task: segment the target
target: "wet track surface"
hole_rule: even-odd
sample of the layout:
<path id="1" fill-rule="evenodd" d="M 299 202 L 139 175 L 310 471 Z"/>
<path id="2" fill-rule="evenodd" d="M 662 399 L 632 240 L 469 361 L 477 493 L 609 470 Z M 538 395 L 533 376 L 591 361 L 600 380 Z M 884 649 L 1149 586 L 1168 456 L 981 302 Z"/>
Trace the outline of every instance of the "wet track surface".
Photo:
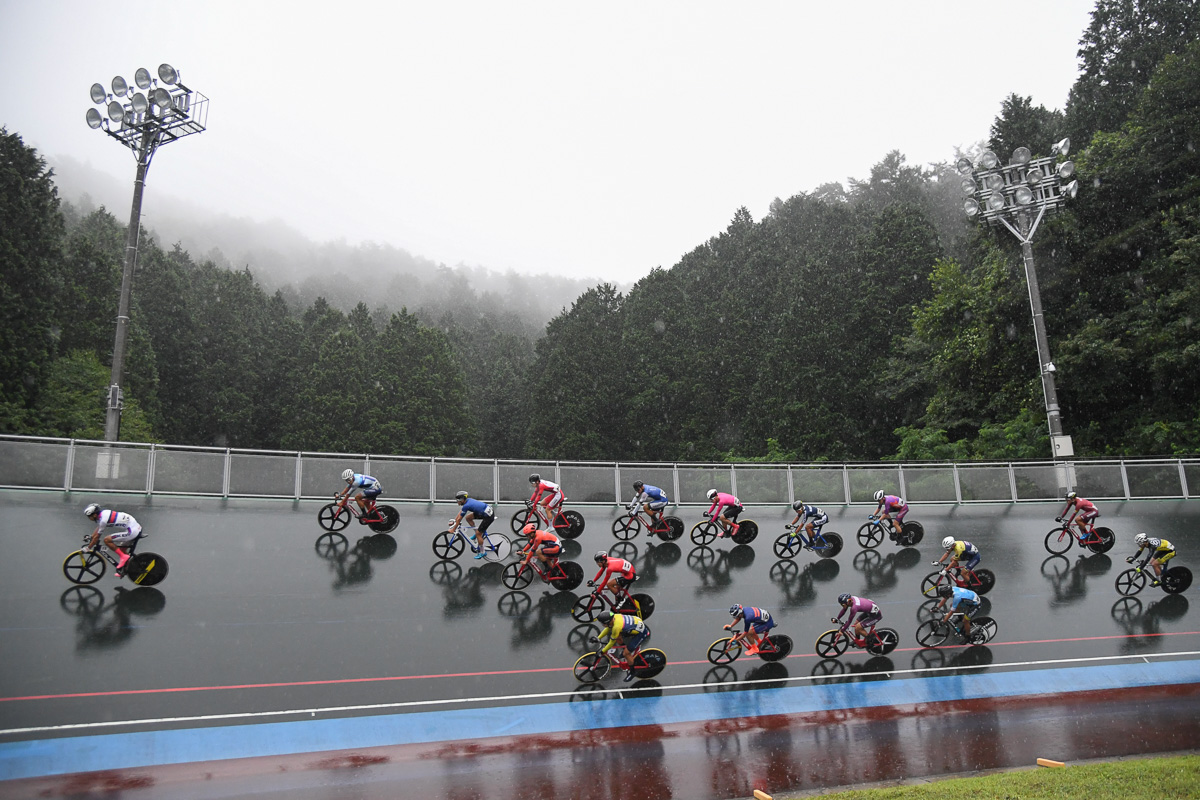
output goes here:
<path id="1" fill-rule="evenodd" d="M 401 524 L 390 536 L 351 524 L 343 551 L 318 552 L 317 503 L 120 496 L 110 504 L 134 514 L 150 534 L 140 549 L 160 552 L 170 560 L 170 574 L 159 587 L 131 589 L 109 573 L 92 587 L 72 587 L 61 574 L 61 562 L 89 529 L 79 510 L 92 496 L 0 493 L 0 526 L 8 557 L 1 565 L 4 606 L 0 742 L 114 732 L 100 723 L 145 720 L 120 731 L 229 725 L 319 716 L 343 716 L 615 698 L 620 677 L 610 677 L 599 692 L 580 691 L 570 669 L 592 628 L 574 622 L 567 612 L 579 593 L 558 593 L 536 582 L 524 592 L 510 592 L 500 582 L 501 566 L 471 560 L 438 563 L 429 544 L 453 512 L 450 504 L 400 506 Z M 656 599 L 652 641 L 672 662 L 657 680 L 664 695 L 738 690 L 746 680 L 761 688 L 897 679 L 934 667 L 942 677 L 1120 662 L 1110 657 L 1192 659 L 1200 646 L 1200 629 L 1188 599 L 1150 588 L 1125 601 L 1113 589 L 1138 529 L 1173 540 L 1186 566 L 1199 546 L 1200 503 L 1177 501 L 1102 504 L 1102 521 L 1118 534 L 1112 552 L 1051 558 L 1041 544 L 1060 506 L 1049 504 L 920 507 L 909 513 L 926 525 L 920 546 L 862 551 L 853 537 L 869 508 L 831 509 L 829 530 L 841 532 L 847 546 L 836 559 L 823 561 L 804 551 L 793 561 L 778 561 L 770 546 L 789 518 L 782 508 L 750 508 L 762 531 L 752 545 L 649 541 L 643 534 L 617 551 L 638 565 L 638 588 Z M 1138 690 L 1127 711 L 1105 699 L 1104 725 L 1124 723 L 1120 737 L 1097 737 L 1078 725 L 1101 704 L 1096 696 L 966 703 L 951 707 L 829 712 L 830 718 L 784 716 L 559 734 L 533 746 L 489 740 L 396 747 L 378 762 L 295 757 L 294 764 L 327 777 L 289 796 L 338 797 L 347 784 L 359 786 L 350 796 L 388 796 L 388 780 L 422 781 L 429 797 L 544 797 L 554 788 L 581 796 L 620 797 L 594 778 L 621 763 L 637 762 L 669 788 L 647 796 L 745 796 L 756 779 L 781 790 L 1029 763 L 1032 750 L 1056 742 L 1064 759 L 1197 747 L 1195 694 L 1181 687 Z M 946 534 L 976 542 L 998 580 L 984 607 L 1000 624 L 997 639 L 987 647 L 920 649 L 914 637 L 924 602 L 918 587 Z M 843 591 L 870 597 L 884 609 L 883 625 L 900 631 L 900 647 L 887 658 L 851 651 L 835 662 L 819 660 L 812 649 Z M 734 602 L 768 608 L 797 645 L 793 656 L 775 665 L 744 657 L 729 667 L 713 667 L 704 657 Z M 592 577 L 591 553 L 616 544 L 609 527 L 620 509 L 581 506 L 588 528 L 564 549 Z M 1140 734 L 1146 710 L 1178 720 L 1170 736 Z M 215 787 L 180 789 L 178 796 L 221 796 Z M 688 528 L 701 519 L 699 507 L 679 511 Z M 551 787 L 513 777 L 532 769 Z M 164 774 L 191 774 L 182 766 L 158 768 Z M 574 779 L 590 784 L 589 793 L 571 789 Z M 507 531 L 508 507 L 496 525 Z"/>

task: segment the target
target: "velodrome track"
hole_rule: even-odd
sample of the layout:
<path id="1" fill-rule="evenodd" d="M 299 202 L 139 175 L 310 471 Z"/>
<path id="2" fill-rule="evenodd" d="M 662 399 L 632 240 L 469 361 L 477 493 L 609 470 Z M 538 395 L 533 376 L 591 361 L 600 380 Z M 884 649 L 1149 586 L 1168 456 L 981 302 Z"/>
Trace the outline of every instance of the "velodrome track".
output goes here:
<path id="1" fill-rule="evenodd" d="M 1134 601 L 1120 601 L 1112 585 L 1139 529 L 1172 539 L 1187 566 L 1199 547 L 1200 502 L 1160 501 L 1102 504 L 1103 519 L 1119 536 L 1109 555 L 1049 557 L 1041 543 L 1060 505 L 919 506 L 910 513 L 927 527 L 920 547 L 862 552 L 852 536 L 871 509 L 833 507 L 830 527 L 847 539 L 844 553 L 824 563 L 803 552 L 792 567 L 775 559 L 770 545 L 790 516 L 783 507 L 748 509 L 763 531 L 751 546 L 719 540 L 710 550 L 637 538 L 628 552 L 658 606 L 649 624 L 671 663 L 648 691 L 630 691 L 614 677 L 598 692 L 580 691 L 570 670 L 585 632 L 567 614 L 573 598 L 535 585 L 513 594 L 499 583 L 500 567 L 462 557 L 453 565 L 437 564 L 429 543 L 452 514 L 452 504 L 401 504 L 402 522 L 389 538 L 347 528 L 349 551 L 339 561 L 316 553 L 318 503 L 0 492 L 4 616 L 0 668 L 0 795 L 43 797 L 117 788 L 130 796 L 220 797 L 253 793 L 294 797 L 397 796 L 396 781 L 424 797 L 625 796 L 603 773 L 634 762 L 659 790 L 647 796 L 738 797 L 760 784 L 777 791 L 1029 763 L 1035 754 L 1066 759 L 1197 747 L 1195 684 L 1200 684 L 1200 625 L 1188 599 L 1148 588 Z M 1000 634 L 988 647 L 921 650 L 913 638 L 922 599 L 917 588 L 945 534 L 977 542 L 999 580 L 987 599 Z M 150 535 L 141 547 L 167 556 L 172 572 L 158 588 L 132 590 L 108 574 L 91 589 L 74 589 L 60 573 L 61 562 L 90 528 L 80 509 L 93 498 L 135 514 Z M 848 653 L 838 662 L 824 662 L 811 651 L 843 591 L 872 597 L 901 636 L 901 646 L 886 659 Z M 714 669 L 704 658 L 734 602 L 768 607 L 796 642 L 795 655 L 774 666 L 744 657 L 728 669 Z M 609 528 L 620 508 L 583 506 L 588 528 L 566 551 L 591 576 L 590 555 L 615 543 Z M 703 509 L 677 509 L 689 529 Z"/>

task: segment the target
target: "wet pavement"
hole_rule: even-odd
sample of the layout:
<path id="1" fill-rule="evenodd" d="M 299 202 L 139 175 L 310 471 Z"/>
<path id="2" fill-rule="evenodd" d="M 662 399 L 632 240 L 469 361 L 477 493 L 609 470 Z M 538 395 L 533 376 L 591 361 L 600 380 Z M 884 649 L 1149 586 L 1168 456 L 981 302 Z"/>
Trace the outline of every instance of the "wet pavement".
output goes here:
<path id="1" fill-rule="evenodd" d="M 452 514 L 452 505 L 400 505 L 401 525 L 389 536 L 352 525 L 344 544 L 320 541 L 316 502 L 121 497 L 4 491 L 0 496 L 0 528 L 9 558 L 0 563 L 4 606 L 0 742 L 111 733 L 102 723 L 147 720 L 121 732 L 292 719 L 297 708 L 331 716 L 389 713 L 479 705 L 496 706 L 598 699 L 577 686 L 570 669 L 593 628 L 575 623 L 567 612 L 579 593 L 558 593 L 536 583 L 524 592 L 510 592 L 500 582 L 501 566 L 470 559 L 439 563 L 429 544 Z M 671 663 L 657 681 L 666 693 L 735 690 L 747 679 L 763 687 L 891 678 L 930 667 L 945 675 L 1061 667 L 1079 659 L 1126 657 L 1194 658 L 1200 635 L 1187 598 L 1148 588 L 1135 599 L 1120 599 L 1113 586 L 1139 529 L 1173 540 L 1186 566 L 1199 545 L 1200 504 L 1183 500 L 1101 504 L 1102 522 L 1117 532 L 1117 546 L 1107 554 L 1050 556 L 1041 544 L 1059 504 L 918 507 L 909 514 L 925 523 L 925 538 L 917 548 L 862 550 L 853 537 L 870 508 L 831 509 L 829 530 L 841 532 L 847 546 L 836 559 L 823 561 L 804 551 L 793 562 L 775 559 L 770 545 L 792 515 L 783 508 L 750 508 L 762 531 L 751 545 L 648 541 L 644 534 L 617 550 L 639 568 L 638 589 L 655 597 L 652 645 L 665 651 Z M 837 712 L 844 720 L 778 717 L 712 722 L 713 728 L 650 726 L 561 735 L 545 746 L 504 746 L 504 737 L 447 745 L 405 745 L 378 762 L 314 768 L 327 754 L 294 757 L 303 774 L 322 776 L 303 797 L 384 796 L 391 780 L 420 781 L 430 797 L 547 797 L 579 780 L 595 788 L 575 796 L 616 797 L 597 776 L 636 760 L 665 787 L 646 796 L 741 797 L 758 773 L 779 790 L 1027 763 L 1031 747 L 1067 742 L 1068 758 L 1195 747 L 1195 695 L 1179 688 L 1177 702 L 1143 688 L 1127 714 L 1127 733 L 1101 740 L 1062 721 L 1087 718 L 1095 703 L 1082 694 L 1023 706 L 1016 700 L 943 709 Z M 946 534 L 976 542 L 997 579 L 984 611 L 999 622 L 999 636 L 987 648 L 920 649 L 913 635 L 923 615 L 919 585 Z M 107 575 L 91 587 L 74 587 L 60 574 L 62 560 L 90 529 L 79 510 L 92 499 L 134 513 L 149 534 L 141 548 L 167 556 L 171 572 L 160 586 L 138 588 Z M 812 642 L 829 626 L 840 591 L 869 596 L 885 610 L 882 624 L 900 631 L 900 647 L 886 658 L 850 652 L 834 663 L 816 658 Z M 797 645 L 793 656 L 777 664 L 743 660 L 715 668 L 704 659 L 734 602 L 768 608 Z M 581 506 L 588 528 L 564 549 L 591 576 L 590 554 L 617 544 L 609 529 L 619 508 Z M 1179 717 L 1170 738 L 1142 715 L 1146 707 Z M 689 530 L 703 510 L 694 506 L 679 512 Z M 181 766 L 156 768 L 155 774 L 190 774 Z M 821 743 L 839 745 L 823 755 L 812 748 Z M 515 508 L 501 509 L 503 530 Z"/>

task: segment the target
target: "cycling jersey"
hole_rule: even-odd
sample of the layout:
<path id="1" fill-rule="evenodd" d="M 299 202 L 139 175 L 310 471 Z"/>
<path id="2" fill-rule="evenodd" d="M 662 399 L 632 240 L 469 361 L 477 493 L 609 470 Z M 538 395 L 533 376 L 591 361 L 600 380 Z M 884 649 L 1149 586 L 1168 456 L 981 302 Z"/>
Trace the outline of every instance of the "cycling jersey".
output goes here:
<path id="1" fill-rule="evenodd" d="M 644 636 L 647 629 L 645 622 L 639 617 L 631 614 L 614 614 L 609 626 L 603 629 L 597 637 L 602 643 L 610 640 L 614 641 L 625 636 L 627 642 L 632 637 Z"/>
<path id="2" fill-rule="evenodd" d="M 461 512 L 464 516 L 469 513 L 478 518 L 493 517 L 494 515 L 493 510 L 490 505 L 480 500 L 473 498 L 469 498 L 461 505 Z"/>
<path id="3" fill-rule="evenodd" d="M 849 627 L 854 621 L 855 614 L 861 614 L 858 621 L 865 622 L 869 620 L 878 621 L 882 616 L 882 612 L 874 602 L 869 599 L 852 596 L 849 604 L 842 607 L 837 616 L 839 621 L 848 609 L 850 613 L 844 626 Z"/>
<path id="4" fill-rule="evenodd" d="M 620 558 L 608 557 L 592 581 L 598 586 L 603 586 L 609 581 L 610 577 L 616 576 L 628 582 L 633 580 L 635 573 L 635 569 L 631 562 Z M 600 579 L 603 574 L 603 580 Z"/>
<path id="5" fill-rule="evenodd" d="M 1073 501 L 1068 501 L 1066 506 L 1063 511 L 1059 516 L 1064 518 L 1074 508 L 1075 512 L 1085 521 L 1098 516 L 1098 510 L 1094 503 L 1083 498 L 1076 497 Z"/>
<path id="6" fill-rule="evenodd" d="M 980 598 L 976 592 L 960 587 L 954 587 L 949 609 L 952 611 L 956 609 L 960 602 L 966 603 L 978 607 L 980 604 Z"/>
<path id="7" fill-rule="evenodd" d="M 957 561 L 963 561 L 965 566 L 969 569 L 973 569 L 978 564 L 981 559 L 981 553 L 976 546 L 966 540 L 955 541 L 951 550 L 952 558 Z"/>
<path id="8" fill-rule="evenodd" d="M 706 513 L 711 517 L 719 516 L 721 511 L 725 508 L 729 508 L 733 513 L 725 516 L 731 519 L 736 519 L 736 516 L 742 511 L 742 506 L 738 498 L 728 493 L 718 492 L 710 508 Z"/>
<path id="9" fill-rule="evenodd" d="M 355 473 L 349 487 L 363 490 L 363 494 L 367 497 L 372 498 L 382 493 L 381 485 L 377 479 L 368 475 Z"/>
<path id="10" fill-rule="evenodd" d="M 529 543 L 526 547 L 526 551 L 534 551 L 539 550 L 548 555 L 556 555 L 561 549 L 561 542 L 553 532 L 537 529 L 530 539 Z"/>
<path id="11" fill-rule="evenodd" d="M 770 629 L 776 626 L 776 624 L 769 613 L 765 610 L 754 607 L 745 607 L 743 610 L 743 621 L 745 625 L 745 632 L 749 632 L 752 628 L 757 633 L 761 634 Z"/>
<path id="12" fill-rule="evenodd" d="M 638 494 L 635 498 L 634 502 L 646 504 L 650 508 L 656 510 L 663 508 L 669 503 L 669 499 L 663 490 L 657 487 L 646 484 L 644 484 L 642 492 Z"/>
<path id="13" fill-rule="evenodd" d="M 562 504 L 564 497 L 561 487 L 557 484 L 550 481 L 540 480 L 535 488 L 530 500 L 531 504 L 536 505 L 543 496 L 549 498 L 547 505 L 555 506 Z"/>
<path id="14" fill-rule="evenodd" d="M 1140 547 L 1134 557 L 1141 556 L 1142 550 L 1148 548 L 1153 549 L 1153 556 L 1162 563 L 1174 556 L 1175 549 L 1171 542 L 1165 539 L 1151 537 L 1147 539 L 1145 547 Z"/>
<path id="15" fill-rule="evenodd" d="M 908 509 L 908 505 L 901 497 L 892 495 L 885 495 L 880 502 L 878 511 L 883 514 L 887 514 L 891 512 L 897 512 L 897 519 L 902 520 L 907 513 Z"/>
<path id="16" fill-rule="evenodd" d="M 810 522 L 814 523 L 814 527 L 819 528 L 828 522 L 828 515 L 818 507 L 811 505 L 804 505 L 799 515 L 800 518 L 798 522 L 799 526 L 803 526 Z"/>
<path id="17" fill-rule="evenodd" d="M 130 542 L 141 534 L 142 527 L 131 514 L 105 509 L 100 511 L 97 521 L 98 528 L 116 528 L 117 530 L 109 534 L 116 545 L 123 545 Z"/>

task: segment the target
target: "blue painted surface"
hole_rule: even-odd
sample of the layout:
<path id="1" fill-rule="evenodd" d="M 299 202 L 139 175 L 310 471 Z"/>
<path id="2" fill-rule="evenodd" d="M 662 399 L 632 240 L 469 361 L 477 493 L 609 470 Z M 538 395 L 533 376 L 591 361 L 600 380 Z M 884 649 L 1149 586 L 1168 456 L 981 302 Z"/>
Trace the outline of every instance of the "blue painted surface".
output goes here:
<path id="1" fill-rule="evenodd" d="M 1200 661 L 1192 660 L 888 680 L 705 694 L 454 710 L 73 737 L 0 744 L 0 780 L 159 765 L 468 739 L 555 733 L 582 729 L 651 724 L 672 724 L 745 717 L 1013 696 L 1200 682 Z"/>

